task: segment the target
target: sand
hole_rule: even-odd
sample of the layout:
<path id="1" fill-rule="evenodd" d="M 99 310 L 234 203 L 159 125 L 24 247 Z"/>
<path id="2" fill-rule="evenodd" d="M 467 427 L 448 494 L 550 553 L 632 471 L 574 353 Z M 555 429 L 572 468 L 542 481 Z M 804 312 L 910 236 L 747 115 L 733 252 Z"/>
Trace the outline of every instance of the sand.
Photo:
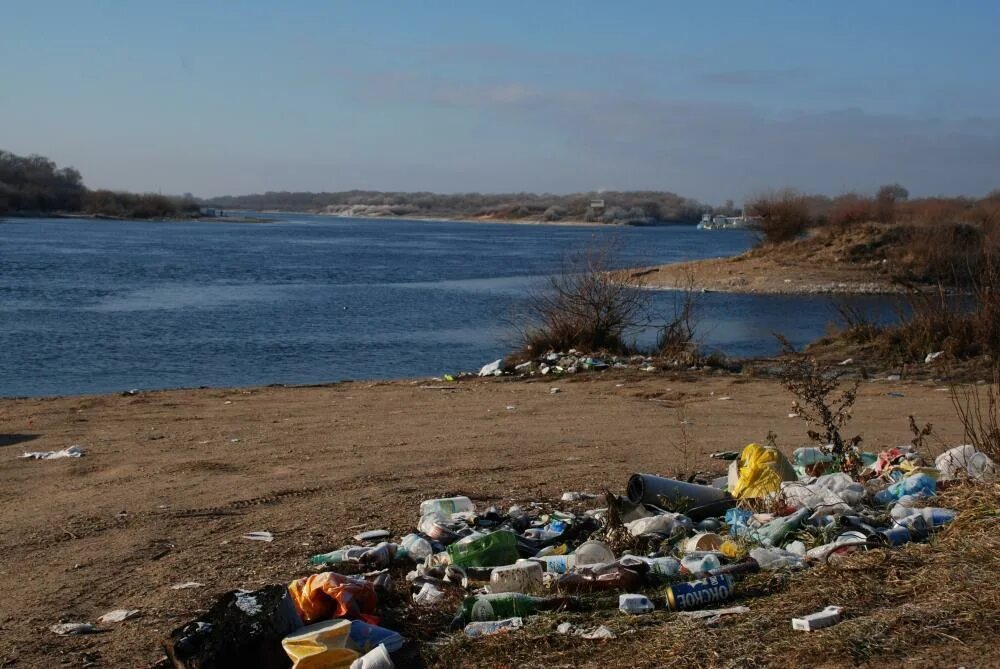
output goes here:
<path id="1" fill-rule="evenodd" d="M 445 384 L 432 382 L 346 383 L 328 387 L 184 390 L 138 394 L 0 401 L 0 589 L 0 666 L 148 666 L 161 658 L 160 639 L 229 590 L 286 581 L 306 573 L 306 557 L 341 545 L 360 529 L 387 528 L 398 534 L 415 525 L 420 499 L 465 493 L 483 505 L 557 496 L 568 490 L 623 492 L 629 473 L 722 468 L 704 454 L 743 446 L 773 430 L 788 452 L 806 442 L 804 423 L 788 418 L 790 396 L 775 382 L 728 375 L 678 375 L 608 372 L 530 381 L 494 379 Z M 932 422 L 938 435 L 951 444 L 961 436 L 947 395 L 930 383 L 878 381 L 863 384 L 853 426 L 864 435 L 867 449 L 908 441 L 907 414 Z M 93 636 L 57 637 L 47 629 L 56 622 L 89 621 L 118 608 L 140 609 L 140 616 Z M 25 450 L 58 450 L 74 444 L 85 447 L 85 458 L 29 462 L 18 457 Z M 272 531 L 272 544 L 240 539 L 251 531 Z M 680 416 L 686 416 L 690 447 L 682 447 Z M 204 587 L 174 590 L 171 585 L 197 581 Z"/>

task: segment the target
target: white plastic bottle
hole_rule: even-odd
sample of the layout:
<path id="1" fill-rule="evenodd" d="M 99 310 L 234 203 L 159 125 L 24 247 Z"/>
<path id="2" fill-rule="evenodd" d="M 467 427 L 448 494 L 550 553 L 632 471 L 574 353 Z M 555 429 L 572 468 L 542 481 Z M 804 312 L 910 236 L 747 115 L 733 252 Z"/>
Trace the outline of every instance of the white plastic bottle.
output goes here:
<path id="1" fill-rule="evenodd" d="M 420 515 L 423 516 L 436 512 L 448 515 L 456 513 L 475 512 L 475 505 L 468 497 L 462 496 L 433 499 L 421 502 L 420 507 Z"/>

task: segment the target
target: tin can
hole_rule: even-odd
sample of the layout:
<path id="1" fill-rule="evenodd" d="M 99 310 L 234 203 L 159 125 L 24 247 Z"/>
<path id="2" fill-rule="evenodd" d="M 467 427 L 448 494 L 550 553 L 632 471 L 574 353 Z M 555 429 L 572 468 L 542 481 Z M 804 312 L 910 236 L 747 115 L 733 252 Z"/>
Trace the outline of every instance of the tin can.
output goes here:
<path id="1" fill-rule="evenodd" d="M 696 608 L 709 603 L 725 601 L 731 597 L 733 592 L 733 578 L 727 574 L 722 574 L 700 580 L 675 584 L 667 587 L 665 592 L 668 607 L 672 610 L 684 610 Z"/>

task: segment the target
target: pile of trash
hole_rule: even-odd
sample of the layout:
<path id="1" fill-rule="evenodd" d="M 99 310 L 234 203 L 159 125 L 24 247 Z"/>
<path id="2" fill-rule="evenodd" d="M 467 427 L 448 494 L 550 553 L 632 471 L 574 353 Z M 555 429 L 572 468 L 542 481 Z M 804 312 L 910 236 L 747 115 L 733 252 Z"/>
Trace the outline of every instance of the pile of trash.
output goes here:
<path id="1" fill-rule="evenodd" d="M 729 462 L 728 475 L 712 481 L 691 482 L 638 473 L 629 477 L 624 495 L 566 492 L 558 503 L 480 509 L 464 495 L 421 502 L 415 529 L 397 538 L 385 529 L 355 534 L 354 543 L 310 557 L 313 574 L 255 592 L 229 592 L 207 614 L 174 631 L 164 646 L 175 668 L 218 666 L 379 669 L 392 667 L 407 643 L 401 624 L 450 606 L 451 630 L 440 629 L 440 635 L 457 633 L 474 640 L 491 634 L 517 634 L 529 617 L 546 612 L 583 612 L 607 608 L 607 597 L 615 597 L 621 616 L 641 616 L 659 609 L 710 622 L 750 611 L 751 593 L 741 589 L 741 579 L 757 571 L 804 570 L 851 553 L 923 541 L 956 518 L 953 510 L 933 505 L 937 490 L 955 480 L 995 481 L 1000 473 L 993 460 L 969 445 L 954 447 L 928 464 L 911 445 L 860 456 L 860 462 L 832 453 L 830 448 L 802 447 L 789 459 L 772 446 L 748 445 L 743 450 L 712 454 Z M 834 603 L 810 615 L 790 619 L 791 628 L 808 632 L 839 623 L 845 610 Z M 584 639 L 614 639 L 614 630 L 565 621 L 555 631 Z M 601 606 L 590 593 L 604 593 Z"/>
<path id="2" fill-rule="evenodd" d="M 584 371 L 600 371 L 608 369 L 636 369 L 649 372 L 656 371 L 653 358 L 641 355 L 625 356 L 612 355 L 608 356 L 589 355 L 575 349 L 570 349 L 567 353 L 550 351 L 534 359 L 507 368 L 503 359 L 496 360 L 483 366 L 478 373 L 479 377 L 512 375 L 527 376 L 572 374 Z"/>

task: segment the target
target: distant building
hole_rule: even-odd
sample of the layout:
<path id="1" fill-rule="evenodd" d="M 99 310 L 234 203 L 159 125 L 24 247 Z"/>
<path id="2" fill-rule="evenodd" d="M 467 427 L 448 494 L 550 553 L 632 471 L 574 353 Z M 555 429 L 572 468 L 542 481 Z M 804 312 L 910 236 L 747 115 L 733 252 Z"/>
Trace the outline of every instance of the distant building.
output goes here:
<path id="1" fill-rule="evenodd" d="M 605 207 L 605 203 L 604 199 L 600 198 L 591 199 L 590 204 L 590 208 L 597 214 L 603 213 Z"/>
<path id="2" fill-rule="evenodd" d="M 200 215 L 206 217 L 214 217 L 219 216 L 221 212 L 220 212 L 215 208 L 208 208 L 204 207 L 200 209 Z"/>

